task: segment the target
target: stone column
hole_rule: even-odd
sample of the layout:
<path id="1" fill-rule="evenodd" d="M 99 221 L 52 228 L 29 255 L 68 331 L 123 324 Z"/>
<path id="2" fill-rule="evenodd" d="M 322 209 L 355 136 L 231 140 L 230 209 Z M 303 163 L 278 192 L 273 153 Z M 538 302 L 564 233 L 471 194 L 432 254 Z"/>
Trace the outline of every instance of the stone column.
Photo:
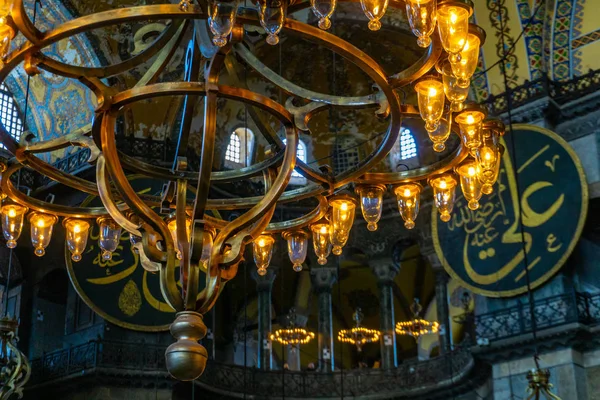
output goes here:
<path id="1" fill-rule="evenodd" d="M 372 270 L 376 276 L 379 290 L 380 314 L 380 330 L 382 334 L 380 343 L 381 349 L 381 368 L 385 369 L 389 369 L 397 367 L 397 354 L 395 335 L 394 300 L 393 289 L 394 279 L 399 270 L 399 265 L 395 265 L 390 258 L 371 262 L 370 265 Z"/>
<path id="2" fill-rule="evenodd" d="M 439 337 L 440 347 L 440 354 L 444 354 L 450 351 L 452 347 L 451 344 L 451 332 L 452 326 L 449 317 L 449 311 L 447 287 L 449 277 L 443 269 L 434 268 L 434 272 L 436 281 L 435 290 L 436 297 L 437 315 L 438 321 L 441 326 Z"/>
<path id="3" fill-rule="evenodd" d="M 331 298 L 332 287 L 337 279 L 337 271 L 335 268 L 320 267 L 312 269 L 311 273 L 313 287 L 318 296 L 318 340 L 319 362 L 319 370 L 323 372 L 328 372 L 334 370 L 334 355 Z"/>
<path id="4" fill-rule="evenodd" d="M 269 334 L 271 331 L 271 299 L 272 285 L 276 276 L 274 269 L 271 267 L 267 269 L 267 274 L 263 276 L 258 275 L 256 270 L 252 271 L 252 276 L 257 285 L 258 307 L 258 324 L 257 347 L 257 368 L 264 370 L 272 370 L 272 345 L 269 338 Z"/>

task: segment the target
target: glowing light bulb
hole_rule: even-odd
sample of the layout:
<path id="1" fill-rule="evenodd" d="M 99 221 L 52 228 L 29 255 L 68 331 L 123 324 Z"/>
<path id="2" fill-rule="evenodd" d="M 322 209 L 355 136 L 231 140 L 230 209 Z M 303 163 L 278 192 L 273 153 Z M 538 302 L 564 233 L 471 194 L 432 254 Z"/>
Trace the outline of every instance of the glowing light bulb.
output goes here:
<path id="1" fill-rule="evenodd" d="M 14 208 L 10 208 L 10 210 L 8 212 L 8 216 L 12 218 L 16 217 L 16 212 Z"/>
<path id="2" fill-rule="evenodd" d="M 479 176 L 477 167 L 474 161 L 469 161 L 457 168 L 457 171 L 460 176 L 460 181 L 463 195 L 468 202 L 468 206 L 471 210 L 475 210 L 479 208 L 479 200 L 482 195 L 482 184 Z"/>
<path id="3" fill-rule="evenodd" d="M 468 114 L 466 118 L 466 122 L 471 125 L 475 123 L 475 120 L 472 114 Z"/>
<path id="4" fill-rule="evenodd" d="M 327 226 L 322 226 L 320 230 L 321 235 L 322 234 L 326 234 L 328 231 Z"/>
<path id="5" fill-rule="evenodd" d="M 67 246 L 71 254 L 71 259 L 76 262 L 80 261 L 82 259 L 82 255 L 86 247 L 89 234 L 90 223 L 84 220 L 68 218 L 63 221 L 63 225 L 66 230 L 66 238 Z"/>
<path id="6" fill-rule="evenodd" d="M 353 224 L 355 213 L 355 209 L 356 205 L 353 199 L 348 196 L 342 195 L 333 197 L 330 202 L 332 208 L 331 219 L 331 235 L 330 239 L 333 246 L 333 253 L 336 255 L 340 255 L 343 247 L 349 238 L 349 234 Z"/>
<path id="7" fill-rule="evenodd" d="M 431 87 L 430 89 L 429 87 L 429 96 L 436 96 L 437 94 L 437 90 L 435 88 Z"/>
<path id="8" fill-rule="evenodd" d="M 312 232 L 313 244 L 314 251 L 318 258 L 318 263 L 321 265 L 325 265 L 327 262 L 327 258 L 331 252 L 330 235 L 329 225 L 326 223 L 319 223 L 311 226 L 310 228 Z"/>
<path id="9" fill-rule="evenodd" d="M 457 16 L 454 12 L 451 12 L 450 15 L 450 20 L 452 24 L 453 22 L 453 24 L 457 22 L 458 17 Z"/>
<path id="10" fill-rule="evenodd" d="M 439 188 L 442 189 L 446 189 L 447 187 L 447 185 L 446 180 L 442 179 L 443 180 L 440 180 L 439 184 Z"/>
<path id="11" fill-rule="evenodd" d="M 259 271 L 267 269 L 270 263 L 272 255 L 273 250 L 274 238 L 269 235 L 263 234 L 258 237 L 254 242 L 253 247 L 253 254 L 255 263 Z"/>
<path id="12" fill-rule="evenodd" d="M 53 229 L 53 225 L 57 222 L 58 218 L 54 215 L 50 215 L 37 212 L 34 212 L 29 215 L 31 239 L 34 249 L 34 253 L 38 256 L 42 257 L 45 253 L 45 248 L 48 246 L 51 239 Z"/>
<path id="13" fill-rule="evenodd" d="M 81 231 L 81 226 L 78 224 L 77 224 L 73 226 L 73 232 L 76 233 L 80 233 Z"/>
<path id="14" fill-rule="evenodd" d="M 404 185 L 398 186 L 394 189 L 397 199 L 399 212 L 405 223 L 405 227 L 408 229 L 413 229 L 415 225 L 415 220 L 419 212 L 420 196 L 421 186 L 417 184 L 406 184 Z"/>

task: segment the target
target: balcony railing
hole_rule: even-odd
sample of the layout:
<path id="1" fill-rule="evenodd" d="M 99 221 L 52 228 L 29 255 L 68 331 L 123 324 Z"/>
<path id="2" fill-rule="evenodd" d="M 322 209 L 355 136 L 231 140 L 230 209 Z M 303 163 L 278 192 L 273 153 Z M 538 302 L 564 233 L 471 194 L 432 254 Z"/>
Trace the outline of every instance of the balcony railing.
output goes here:
<path id="1" fill-rule="evenodd" d="M 587 293 L 572 293 L 559 295 L 535 301 L 533 307 L 537 331 L 557 327 L 572 323 L 578 323 L 589 325 L 600 323 L 600 294 L 591 295 Z M 491 342 L 531 333 L 533 329 L 532 318 L 529 304 L 519 304 L 509 308 L 475 316 L 475 321 L 477 338 L 487 340 Z"/>
<path id="2" fill-rule="evenodd" d="M 397 368 L 388 371 L 377 369 L 336 371 L 331 373 L 282 371 L 265 371 L 214 362 L 210 362 L 198 383 L 210 390 L 215 390 L 239 397 L 250 395 L 255 397 L 318 398 L 364 397 L 390 395 L 398 398 L 424 392 L 429 392 L 455 386 L 473 370 L 474 361 L 469 350 L 465 348 L 457 350 L 450 354 L 425 361 L 404 363 Z M 33 387 L 59 380 L 90 375 L 107 371 L 113 376 L 118 369 L 128 373 L 144 374 L 145 372 L 164 373 L 165 378 L 169 380 L 164 361 L 164 347 L 142 343 L 132 343 L 105 341 L 99 340 L 47 354 L 40 358 L 32 361 L 32 376 L 28 386 Z"/>

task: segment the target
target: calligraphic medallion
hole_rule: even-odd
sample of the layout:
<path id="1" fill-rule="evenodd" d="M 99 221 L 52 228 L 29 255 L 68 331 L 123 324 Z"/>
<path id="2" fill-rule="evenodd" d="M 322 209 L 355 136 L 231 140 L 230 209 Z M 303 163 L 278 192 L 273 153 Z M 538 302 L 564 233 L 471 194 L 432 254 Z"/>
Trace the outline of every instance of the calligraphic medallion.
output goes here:
<path id="1" fill-rule="evenodd" d="M 508 297 L 527 292 L 525 265 L 526 260 L 532 289 L 542 285 L 558 271 L 572 252 L 581 234 L 587 213 L 588 201 L 587 183 L 580 161 L 569 145 L 558 135 L 546 129 L 526 124 L 518 124 L 501 140 L 506 150 L 503 156 L 500 174 L 492 195 L 482 197 L 479 209 L 475 211 L 469 209 L 459 189 L 451 220 L 447 223 L 440 221 L 434 208 L 432 220 L 432 233 L 435 249 L 444 267 L 451 276 L 476 293 L 492 297 Z M 522 213 L 523 229 L 526 254 L 523 250 L 519 213 Z M 516 152 L 512 155 L 511 140 L 514 136 Z"/>
<path id="2" fill-rule="evenodd" d="M 175 312 L 163 299 L 160 289 L 159 275 L 145 270 L 140 263 L 139 256 L 132 248 L 129 237 L 129 233 L 123 230 L 120 239 L 120 243 L 111 260 L 107 261 L 102 259 L 98 244 L 99 228 L 94 220 L 90 229 L 87 247 L 80 262 L 72 262 L 70 253 L 65 246 L 65 258 L 71 280 L 77 293 L 89 307 L 106 320 L 124 328 L 142 331 L 163 331 L 168 329 L 175 316 Z M 141 194 L 160 195 L 164 181 L 133 176 L 129 178 L 134 189 Z M 89 197 L 82 205 L 92 207 L 103 206 L 98 197 Z"/>

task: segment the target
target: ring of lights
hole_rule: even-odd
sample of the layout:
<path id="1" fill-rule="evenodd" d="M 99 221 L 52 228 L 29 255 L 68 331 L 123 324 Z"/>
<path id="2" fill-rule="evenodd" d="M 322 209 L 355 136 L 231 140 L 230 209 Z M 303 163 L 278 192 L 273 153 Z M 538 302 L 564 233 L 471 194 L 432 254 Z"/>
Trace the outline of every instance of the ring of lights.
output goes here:
<path id="1" fill-rule="evenodd" d="M 170 331 L 179 340 L 167 349 L 167 367 L 178 379 L 194 379 L 203 372 L 206 349 L 189 338 L 201 338 L 206 332 L 201 315 L 212 307 L 223 283 L 235 276 L 246 245 L 263 233 L 284 233 L 291 239 L 294 232 L 322 220 L 332 206 L 331 227 L 316 233 L 333 244 L 336 223 L 345 222 L 348 233 L 352 224 L 356 202 L 346 196 L 333 197 L 334 191 L 350 184 L 371 185 L 381 190 L 382 185 L 422 181 L 458 167 L 474 149 L 461 141 L 456 151 L 437 163 L 414 170 L 391 173 L 370 173 L 389 154 L 399 136 L 403 117 L 413 117 L 420 113 L 413 106 L 401 104 L 394 90 L 422 79 L 443 55 L 442 42 L 435 35 L 428 50 L 414 65 L 390 77 L 377 62 L 354 46 L 338 37 L 304 23 L 288 18 L 281 26 L 286 32 L 316 43 L 336 53 L 357 66 L 375 83 L 379 91 L 364 97 L 341 97 L 313 92 L 300 87 L 275 74 L 242 46 L 244 24 L 261 25 L 256 10 L 245 9 L 232 26 L 229 43 L 218 50 L 209 63 L 203 82 L 196 82 L 188 76 L 185 82 L 154 83 L 173 55 L 191 20 L 205 20 L 209 14 L 185 0 L 179 5 L 166 4 L 125 8 L 92 14 L 69 21 L 48 32 L 40 32 L 28 18 L 22 0 L 15 0 L 14 8 L 6 22 L 25 36 L 26 43 L 7 57 L 0 71 L 0 82 L 22 61 L 28 74 L 38 74 L 40 68 L 61 76 L 79 79 L 98 97 L 96 118 L 90 126 L 60 138 L 37 143 L 18 143 L 0 126 L 0 140 L 15 157 L 1 177 L 0 187 L 13 201 L 38 212 L 73 218 L 92 218 L 109 216 L 141 241 L 144 253 L 151 262 L 160 264 L 159 274 L 163 297 L 179 314 Z M 173 95 L 204 97 L 204 122 L 199 173 L 186 172 L 187 160 L 179 153 L 172 171 L 147 164 L 119 152 L 115 143 L 116 117 L 120 109 L 140 100 Z M 336 175 L 314 169 L 297 159 L 298 129 L 304 129 L 313 116 L 332 106 L 351 108 L 378 107 L 376 114 L 390 118 L 388 130 L 373 151 L 353 168 Z M 217 101 L 219 97 L 242 102 L 268 112 L 284 125 L 286 144 L 272 131 L 261 132 L 276 151 L 269 159 L 249 167 L 227 172 L 212 172 L 217 116 Z M 172 24 L 146 50 L 126 61 L 100 68 L 69 65 L 41 54 L 42 49 L 59 41 L 84 32 L 121 23 L 172 19 Z M 62 184 L 101 198 L 105 208 L 66 207 L 41 201 L 21 193 L 9 178 L 24 165 Z M 240 87 L 219 85 L 219 74 L 226 66 L 226 59 L 232 50 L 267 79 L 295 96 L 309 101 L 308 106 L 296 107 L 288 101 L 289 109 L 265 96 Z M 34 155 L 71 146 L 87 146 L 93 152 L 89 162 L 97 161 L 97 184 L 66 174 Z M 265 195 L 235 199 L 208 199 L 209 183 L 236 181 L 260 175 L 264 177 Z M 125 169 L 170 182 L 162 197 L 138 195 L 127 180 Z M 316 196 L 319 205 L 305 215 L 288 221 L 270 222 L 277 205 L 302 199 Z M 140 65 L 155 56 L 153 64 L 133 88 L 119 92 L 99 79 L 119 74 Z M 395 186 L 397 197 L 406 192 L 404 201 L 399 198 L 400 212 L 408 227 L 413 226 L 421 185 L 409 185 L 415 191 Z M 364 343 L 379 340 L 379 332 L 356 326 L 347 337 L 340 333 L 340 340 Z M 226 221 L 205 215 L 207 210 L 250 209 L 234 220 Z M 284 192 L 294 168 L 312 182 L 304 188 Z M 166 221 L 152 207 L 173 209 L 176 225 L 173 238 Z M 439 0 L 443 4 L 473 9 L 462 0 Z M 198 294 L 199 272 L 206 269 L 206 288 Z M 503 126 L 491 122 L 485 128 L 497 135 L 503 133 Z M 178 264 L 181 268 L 183 290 L 179 290 L 174 272 Z M 196 185 L 194 201 L 188 200 L 187 192 L 190 185 Z M 480 29 L 471 24 L 469 31 L 484 39 Z M 292 12 L 306 6 L 299 3 L 292 6 Z M 192 112 L 185 107 L 183 118 L 189 118 Z M 400 7 L 405 3 L 393 2 L 389 6 Z M 340 252 L 346 238 L 336 246 Z M 458 132 L 455 124 L 448 132 Z M 191 57 L 200 57 L 192 50 Z"/>

